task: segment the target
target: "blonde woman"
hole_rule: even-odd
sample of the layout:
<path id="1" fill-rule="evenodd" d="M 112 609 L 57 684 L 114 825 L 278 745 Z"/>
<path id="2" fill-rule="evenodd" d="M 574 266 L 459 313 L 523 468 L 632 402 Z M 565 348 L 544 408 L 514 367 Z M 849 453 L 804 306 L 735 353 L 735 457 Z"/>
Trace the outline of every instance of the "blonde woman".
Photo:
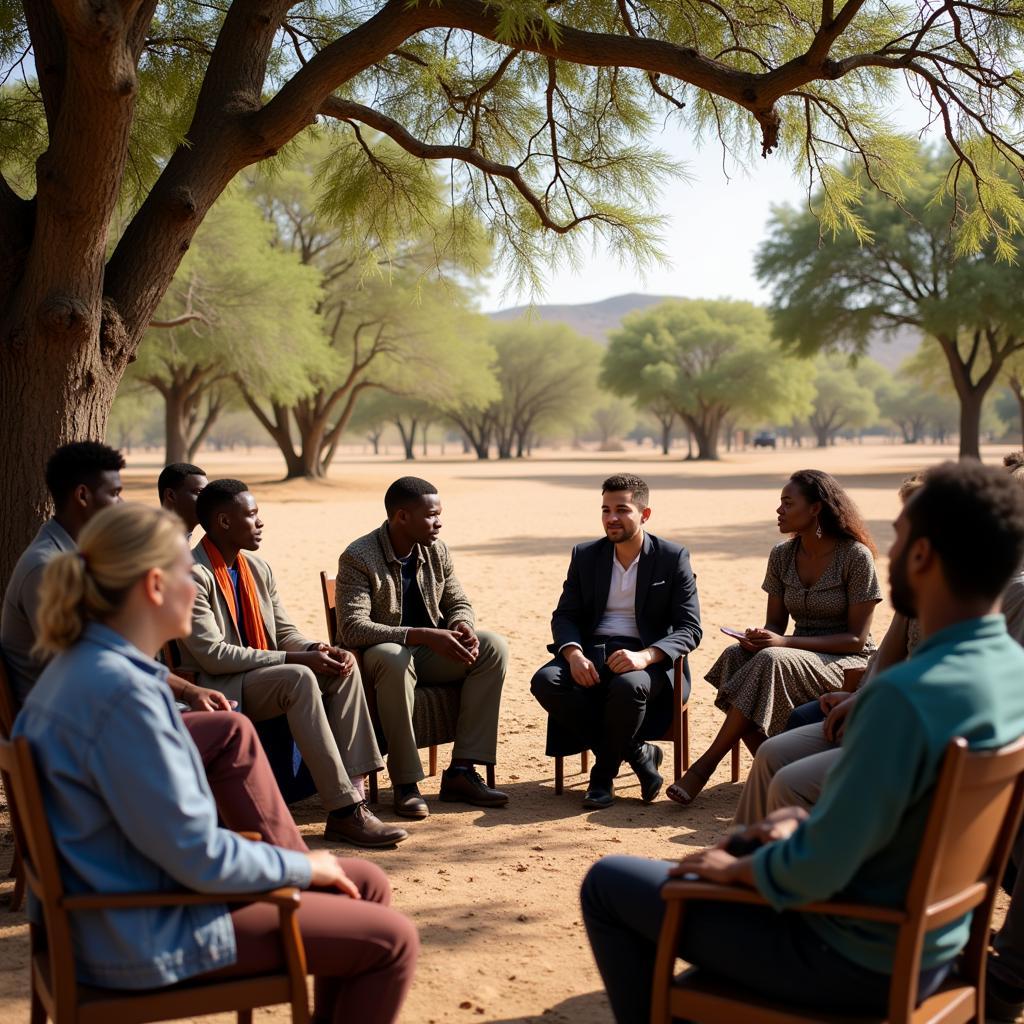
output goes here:
<path id="1" fill-rule="evenodd" d="M 191 557 L 175 515 L 136 505 L 117 505 L 98 514 L 80 533 L 78 551 L 56 555 L 43 576 L 39 636 L 40 654 L 53 657 L 26 700 L 13 732 L 29 740 L 41 774 L 46 811 L 60 855 L 64 884 L 73 892 L 149 891 L 182 888 L 204 892 L 256 892 L 290 884 L 323 890 L 304 894 L 299 915 L 310 972 L 316 976 L 316 1021 L 382 1024 L 396 1020 L 413 976 L 419 942 L 412 922 L 389 907 L 390 889 L 386 876 L 372 864 L 319 851 L 306 853 L 250 841 L 218 826 L 216 809 L 198 755 L 165 684 L 166 669 L 152 658 L 163 644 L 188 632 L 196 592 Z M 255 903 L 229 913 L 225 906 L 187 906 L 76 915 L 74 940 L 80 981 L 93 985 L 130 989 L 159 987 L 207 973 L 251 975 L 276 968 L 282 955 L 275 937 L 276 910 Z"/>

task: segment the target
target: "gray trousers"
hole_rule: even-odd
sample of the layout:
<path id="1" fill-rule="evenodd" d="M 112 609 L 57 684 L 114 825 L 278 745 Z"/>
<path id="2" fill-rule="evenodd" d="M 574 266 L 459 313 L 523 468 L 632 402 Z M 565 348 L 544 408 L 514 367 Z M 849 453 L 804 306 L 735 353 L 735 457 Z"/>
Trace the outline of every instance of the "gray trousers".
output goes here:
<path id="1" fill-rule="evenodd" d="M 825 739 L 822 723 L 816 723 L 778 734 L 764 741 L 758 749 L 739 800 L 733 824 L 738 826 L 758 823 L 769 813 L 781 807 L 799 806 L 809 810 L 817 802 L 827 773 L 841 754 L 841 748 Z"/>
<path id="2" fill-rule="evenodd" d="M 360 798 L 351 781 L 351 776 L 359 776 L 383 767 L 363 689 L 358 666 L 348 676 L 318 675 L 305 665 L 284 664 L 252 670 L 242 676 L 242 711 L 256 723 L 285 713 L 293 738 L 309 770 L 325 809 L 331 811 L 359 802 Z"/>
<path id="3" fill-rule="evenodd" d="M 363 668 L 375 691 L 378 713 L 388 747 L 388 771 L 393 784 L 416 783 L 425 777 L 416 742 L 412 721 L 416 683 L 435 684 L 462 682 L 460 707 L 452 757 L 484 764 L 495 764 L 500 700 L 508 662 L 508 643 L 498 634 L 482 631 L 477 634 L 480 642 L 478 657 L 471 666 L 455 661 L 422 646 L 410 647 L 392 642 L 367 648 L 363 654 Z"/>

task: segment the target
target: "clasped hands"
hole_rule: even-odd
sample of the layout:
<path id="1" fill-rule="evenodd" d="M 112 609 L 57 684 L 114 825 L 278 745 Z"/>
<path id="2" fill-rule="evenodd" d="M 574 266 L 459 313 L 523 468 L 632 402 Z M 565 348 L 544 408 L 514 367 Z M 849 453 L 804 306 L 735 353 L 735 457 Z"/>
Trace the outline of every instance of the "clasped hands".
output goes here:
<path id="1" fill-rule="evenodd" d="M 349 675 L 355 667 L 355 657 L 351 652 L 335 646 L 324 643 L 315 643 L 304 651 L 288 652 L 286 656 L 286 663 L 304 665 L 317 673 L 338 675 L 343 677 Z"/>
<path id="2" fill-rule="evenodd" d="M 564 650 L 564 655 L 569 665 L 572 678 L 578 685 L 589 688 L 597 684 L 600 680 L 598 669 L 579 647 L 573 646 Z M 655 656 L 649 649 L 636 652 L 622 649 L 614 652 L 607 657 L 606 664 L 610 670 L 618 674 L 645 669 L 654 662 Z"/>
<path id="3" fill-rule="evenodd" d="M 756 842 L 760 845 L 766 845 L 789 837 L 809 815 L 803 807 L 784 807 L 770 813 L 762 821 L 726 835 L 713 846 L 690 854 L 680 860 L 669 872 L 669 877 L 678 878 L 688 875 L 696 875 L 705 880 L 722 884 L 740 884 L 753 885 L 753 875 L 749 856 L 737 856 L 728 852 L 725 847 L 735 839 Z"/>
<path id="4" fill-rule="evenodd" d="M 743 637 L 738 640 L 740 646 L 749 652 L 755 653 L 769 647 L 787 647 L 787 640 L 785 636 L 763 628 L 752 628 L 748 627 Z"/>

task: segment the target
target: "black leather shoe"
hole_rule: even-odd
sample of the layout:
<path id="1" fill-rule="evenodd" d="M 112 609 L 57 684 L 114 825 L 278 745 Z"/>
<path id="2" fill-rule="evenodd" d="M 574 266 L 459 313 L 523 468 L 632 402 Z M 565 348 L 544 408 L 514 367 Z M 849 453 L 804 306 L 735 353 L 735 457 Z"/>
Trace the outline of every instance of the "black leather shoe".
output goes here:
<path id="1" fill-rule="evenodd" d="M 592 778 L 582 802 L 583 808 L 596 810 L 609 808 L 614 802 L 614 783 L 595 782 Z"/>
<path id="2" fill-rule="evenodd" d="M 637 756 L 629 761 L 630 766 L 640 782 L 642 803 L 648 804 L 655 800 L 665 781 L 659 771 L 665 753 L 658 745 L 644 742 L 641 746 Z"/>
<path id="3" fill-rule="evenodd" d="M 448 768 L 443 771 L 439 795 L 440 800 L 447 802 L 464 802 L 475 806 L 492 807 L 506 806 L 509 799 L 507 794 L 499 790 L 488 787 L 475 768 Z"/>
<path id="4" fill-rule="evenodd" d="M 425 819 L 429 814 L 429 807 L 419 791 L 417 783 L 403 784 L 394 786 L 394 812 L 400 816 L 415 819 Z"/>

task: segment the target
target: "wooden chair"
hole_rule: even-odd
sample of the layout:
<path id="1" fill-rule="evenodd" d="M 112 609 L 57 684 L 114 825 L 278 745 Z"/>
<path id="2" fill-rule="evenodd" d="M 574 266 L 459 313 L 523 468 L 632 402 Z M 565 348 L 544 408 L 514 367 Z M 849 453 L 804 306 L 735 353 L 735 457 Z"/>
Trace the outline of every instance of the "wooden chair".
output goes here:
<path id="1" fill-rule="evenodd" d="M 298 889 L 284 888 L 261 894 L 201 894 L 190 892 L 168 892 L 67 895 L 63 889 L 57 854 L 43 808 L 42 796 L 30 747 L 24 737 L 10 741 L 0 741 L 0 771 L 7 794 L 19 813 L 12 817 L 24 855 L 24 868 L 29 887 L 39 903 L 43 924 L 30 923 L 31 1023 L 43 1024 L 48 1018 L 61 1024 L 132 1024 L 235 1011 L 240 1024 L 251 1024 L 253 1007 L 290 1003 L 293 1024 L 309 1024 L 305 953 L 296 917 L 300 899 Z M 278 973 L 249 977 L 185 982 L 164 988 L 139 991 L 98 988 L 80 984 L 76 979 L 71 933 L 70 916 L 81 911 L 143 908 L 205 904 L 239 904 L 265 901 L 277 907 L 286 968 Z"/>
<path id="2" fill-rule="evenodd" d="M 0 652 L 0 739 L 6 740 L 10 738 L 16 713 L 14 698 L 1 649 Z M 9 899 L 8 909 L 12 912 L 18 912 L 23 904 L 25 889 L 25 879 L 20 850 L 17 843 L 16 832 L 11 866 L 8 877 L 14 878 L 14 886 Z M 12 798 L 8 792 L 7 799 L 9 813 L 13 816 Z"/>
<path id="3" fill-rule="evenodd" d="M 887 1017 L 889 1024 L 983 1021 L 985 971 L 990 921 L 996 894 L 1019 825 L 1024 795 L 1024 737 L 995 752 L 969 752 L 965 739 L 954 739 L 947 749 L 905 901 L 900 907 L 871 906 L 833 901 L 799 907 L 801 913 L 826 914 L 892 924 L 898 931 Z M 729 982 L 719 982 L 694 969 L 673 980 L 680 927 L 686 901 L 697 899 L 767 905 L 758 892 L 745 888 L 699 882 L 669 881 L 661 891 L 668 905 L 659 943 L 652 995 L 652 1024 L 668 1024 L 674 1018 L 690 1019 L 705 1024 L 777 1024 L 865 1022 L 868 1018 L 781 1004 Z M 969 939 L 956 971 L 936 993 L 917 1005 L 920 952 L 924 934 L 974 910 Z"/>
<path id="4" fill-rule="evenodd" d="M 688 709 L 689 697 L 683 700 L 686 678 L 687 655 L 684 654 L 674 661 L 673 701 L 672 718 L 669 727 L 664 735 L 655 739 L 660 741 L 673 743 L 673 780 L 678 779 L 690 765 Z M 561 795 L 564 790 L 564 757 L 555 755 L 555 795 Z M 584 749 L 581 753 L 581 773 L 585 775 L 589 770 L 589 751 Z M 738 748 L 734 748 L 733 754 L 734 766 L 734 773 L 738 778 Z"/>
<path id="5" fill-rule="evenodd" d="M 429 767 L 428 776 L 437 775 L 437 749 L 440 744 L 454 741 L 461 694 L 460 685 L 448 684 L 431 686 L 416 686 L 413 726 L 418 748 L 428 748 Z M 336 580 L 322 571 L 319 573 L 326 626 L 332 643 L 337 639 Z M 377 710 L 375 691 L 362 672 L 362 660 L 359 652 L 354 652 L 360 667 L 366 699 L 380 744 L 384 748 L 385 742 Z M 369 801 L 375 804 L 378 799 L 378 784 L 377 773 L 371 773 L 369 779 Z M 495 770 L 493 765 L 486 765 L 487 786 L 495 788 Z"/>

